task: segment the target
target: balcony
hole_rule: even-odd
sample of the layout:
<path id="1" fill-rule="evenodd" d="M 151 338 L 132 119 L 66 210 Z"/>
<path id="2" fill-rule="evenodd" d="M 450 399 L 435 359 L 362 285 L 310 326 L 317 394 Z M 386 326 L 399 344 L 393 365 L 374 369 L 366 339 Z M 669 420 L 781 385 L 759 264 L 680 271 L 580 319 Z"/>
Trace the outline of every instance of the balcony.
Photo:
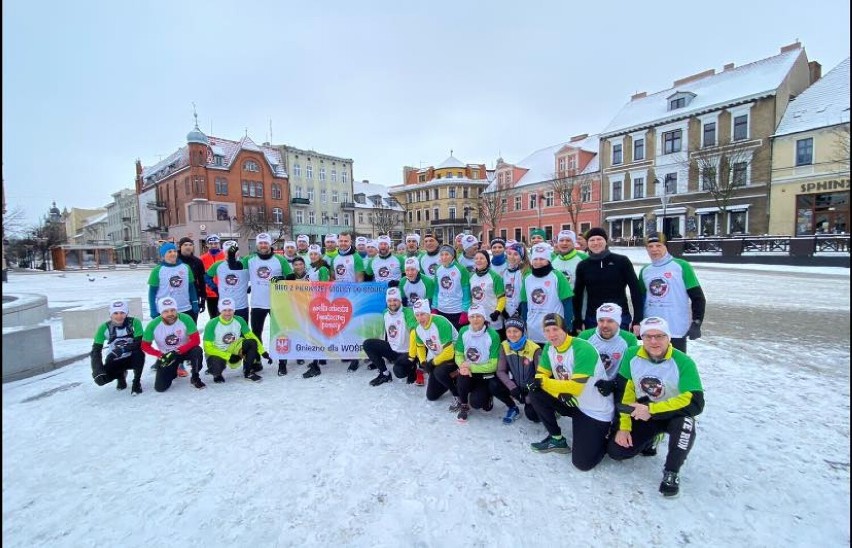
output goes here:
<path id="1" fill-rule="evenodd" d="M 464 218 L 449 218 L 447 219 L 435 219 L 431 221 L 431 226 L 466 226 L 468 224 Z M 478 219 L 472 218 L 470 221 L 470 226 L 478 226 Z"/>
<path id="2" fill-rule="evenodd" d="M 293 197 L 292 199 L 291 197 L 291 205 L 296 206 L 310 206 L 310 199 L 306 198 Z"/>
<path id="3" fill-rule="evenodd" d="M 355 208 L 355 203 L 353 202 L 342 202 L 339 207 L 343 210 L 354 210 Z"/>
<path id="4" fill-rule="evenodd" d="M 160 211 L 163 211 L 167 209 L 167 205 L 165 202 L 149 201 L 147 204 L 148 209 Z"/>

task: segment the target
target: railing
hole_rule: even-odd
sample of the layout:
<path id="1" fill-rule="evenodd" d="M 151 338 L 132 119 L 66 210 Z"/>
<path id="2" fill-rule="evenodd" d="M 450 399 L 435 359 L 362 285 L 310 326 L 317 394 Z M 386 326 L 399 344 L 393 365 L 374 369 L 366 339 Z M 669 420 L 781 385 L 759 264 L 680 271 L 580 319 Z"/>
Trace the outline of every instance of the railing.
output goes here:
<path id="1" fill-rule="evenodd" d="M 668 248 L 673 255 L 683 255 L 709 253 L 720 253 L 724 256 L 738 256 L 744 253 L 771 254 L 787 254 L 791 256 L 806 257 L 821 253 L 850 253 L 850 235 L 846 234 L 823 235 L 799 237 L 781 236 L 741 236 L 725 238 L 716 237 L 689 239 L 674 239 L 668 242 Z"/>
<path id="2" fill-rule="evenodd" d="M 151 201 L 147 202 L 147 207 L 152 210 L 166 210 L 167 206 L 165 202 L 162 202 Z"/>
<path id="3" fill-rule="evenodd" d="M 343 202 L 340 204 L 340 208 L 346 210 L 354 210 L 355 208 L 355 203 L 353 202 Z"/>
<path id="4" fill-rule="evenodd" d="M 306 198 L 294 197 L 292 198 L 291 199 L 291 204 L 294 205 L 310 205 L 310 199 Z"/>
<path id="5" fill-rule="evenodd" d="M 463 218 L 449 218 L 445 219 L 433 219 L 431 222 L 431 226 L 448 225 L 468 225 L 467 221 Z M 472 218 L 469 224 L 472 226 L 476 226 L 478 223 L 478 219 Z"/>

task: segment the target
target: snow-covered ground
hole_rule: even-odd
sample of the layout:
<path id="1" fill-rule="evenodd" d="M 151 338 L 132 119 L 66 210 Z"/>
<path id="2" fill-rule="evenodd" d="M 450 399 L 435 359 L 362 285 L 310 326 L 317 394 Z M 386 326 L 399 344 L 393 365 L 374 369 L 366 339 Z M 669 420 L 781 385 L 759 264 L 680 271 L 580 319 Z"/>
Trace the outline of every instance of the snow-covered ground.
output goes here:
<path id="1" fill-rule="evenodd" d="M 499 402 L 491 413 L 473 412 L 469 423 L 461 426 L 446 409 L 450 401 L 426 402 L 423 388 L 398 382 L 374 388 L 367 385 L 373 371 L 347 372 L 333 361 L 317 379 L 301 379 L 302 368 L 291 362 L 291 375 L 280 378 L 267 369 L 263 383 L 247 383 L 232 371 L 225 384 L 198 391 L 182 378 L 165 394 L 153 392 L 153 372 L 146 370 L 140 397 L 93 384 L 87 359 L 37 377 L 3 385 L 3 543 L 12 546 L 476 546 L 609 545 L 848 546 L 850 542 L 849 270 L 828 268 L 759 267 L 743 270 L 700 264 L 695 266 L 709 301 L 703 339 L 689 342 L 706 390 L 706 411 L 700 416 L 697 442 L 681 475 L 681 497 L 665 501 L 657 492 L 664 455 L 617 463 L 606 458 L 595 470 L 583 474 L 570 465 L 570 456 L 532 453 L 528 443 L 544 438 L 544 428 L 521 419 L 510 427 L 499 422 L 504 410 Z M 47 294 L 52 309 L 145 294 L 147 270 L 98 272 L 90 283 L 86 273 L 12 274 L 2 290 Z M 52 321 L 56 354 L 86 351 L 92 341 L 61 341 L 61 326 Z M 627 252 L 638 263 L 648 261 L 641 248 Z"/>

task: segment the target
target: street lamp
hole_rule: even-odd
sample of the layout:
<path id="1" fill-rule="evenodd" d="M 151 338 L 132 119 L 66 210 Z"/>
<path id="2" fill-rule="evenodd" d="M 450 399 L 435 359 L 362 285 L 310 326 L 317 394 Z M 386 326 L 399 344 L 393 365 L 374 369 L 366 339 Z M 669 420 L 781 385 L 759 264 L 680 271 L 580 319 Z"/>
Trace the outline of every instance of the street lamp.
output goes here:
<path id="1" fill-rule="evenodd" d="M 470 234 L 471 232 L 471 216 L 472 208 L 471 208 L 467 206 L 464 209 L 464 217 L 467 228 L 467 233 Z"/>
<path id="2" fill-rule="evenodd" d="M 663 208 L 663 214 L 661 226 L 661 230 L 664 236 L 668 239 L 669 238 L 669 234 L 665 224 L 666 220 L 667 210 L 667 206 L 670 200 L 670 196 L 667 192 L 667 185 L 664 181 L 662 188 L 662 194 L 660 197 Z M 655 178 L 654 183 L 655 185 L 659 185 L 662 182 Z"/>

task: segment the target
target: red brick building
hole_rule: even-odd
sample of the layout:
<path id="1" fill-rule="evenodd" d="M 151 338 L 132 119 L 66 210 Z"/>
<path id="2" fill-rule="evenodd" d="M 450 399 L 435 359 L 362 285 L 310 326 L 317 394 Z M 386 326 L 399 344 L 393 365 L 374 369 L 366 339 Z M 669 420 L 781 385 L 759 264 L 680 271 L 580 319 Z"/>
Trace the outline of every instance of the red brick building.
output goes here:
<path id="1" fill-rule="evenodd" d="M 176 240 L 185 236 L 196 240 L 196 250 L 200 253 L 207 235 L 218 234 L 223 238 L 236 239 L 244 250 L 253 249 L 255 234 L 267 231 L 275 237 L 290 237 L 289 185 L 285 165 L 277 148 L 256 144 L 247 136 L 238 141 L 204 135 L 197 126 L 187 136 L 187 144 L 165 159 L 150 167 L 144 168 L 138 159 L 136 165 L 136 191 L 140 200 L 141 229 L 149 234 L 148 244 L 154 247 L 160 239 Z"/>

